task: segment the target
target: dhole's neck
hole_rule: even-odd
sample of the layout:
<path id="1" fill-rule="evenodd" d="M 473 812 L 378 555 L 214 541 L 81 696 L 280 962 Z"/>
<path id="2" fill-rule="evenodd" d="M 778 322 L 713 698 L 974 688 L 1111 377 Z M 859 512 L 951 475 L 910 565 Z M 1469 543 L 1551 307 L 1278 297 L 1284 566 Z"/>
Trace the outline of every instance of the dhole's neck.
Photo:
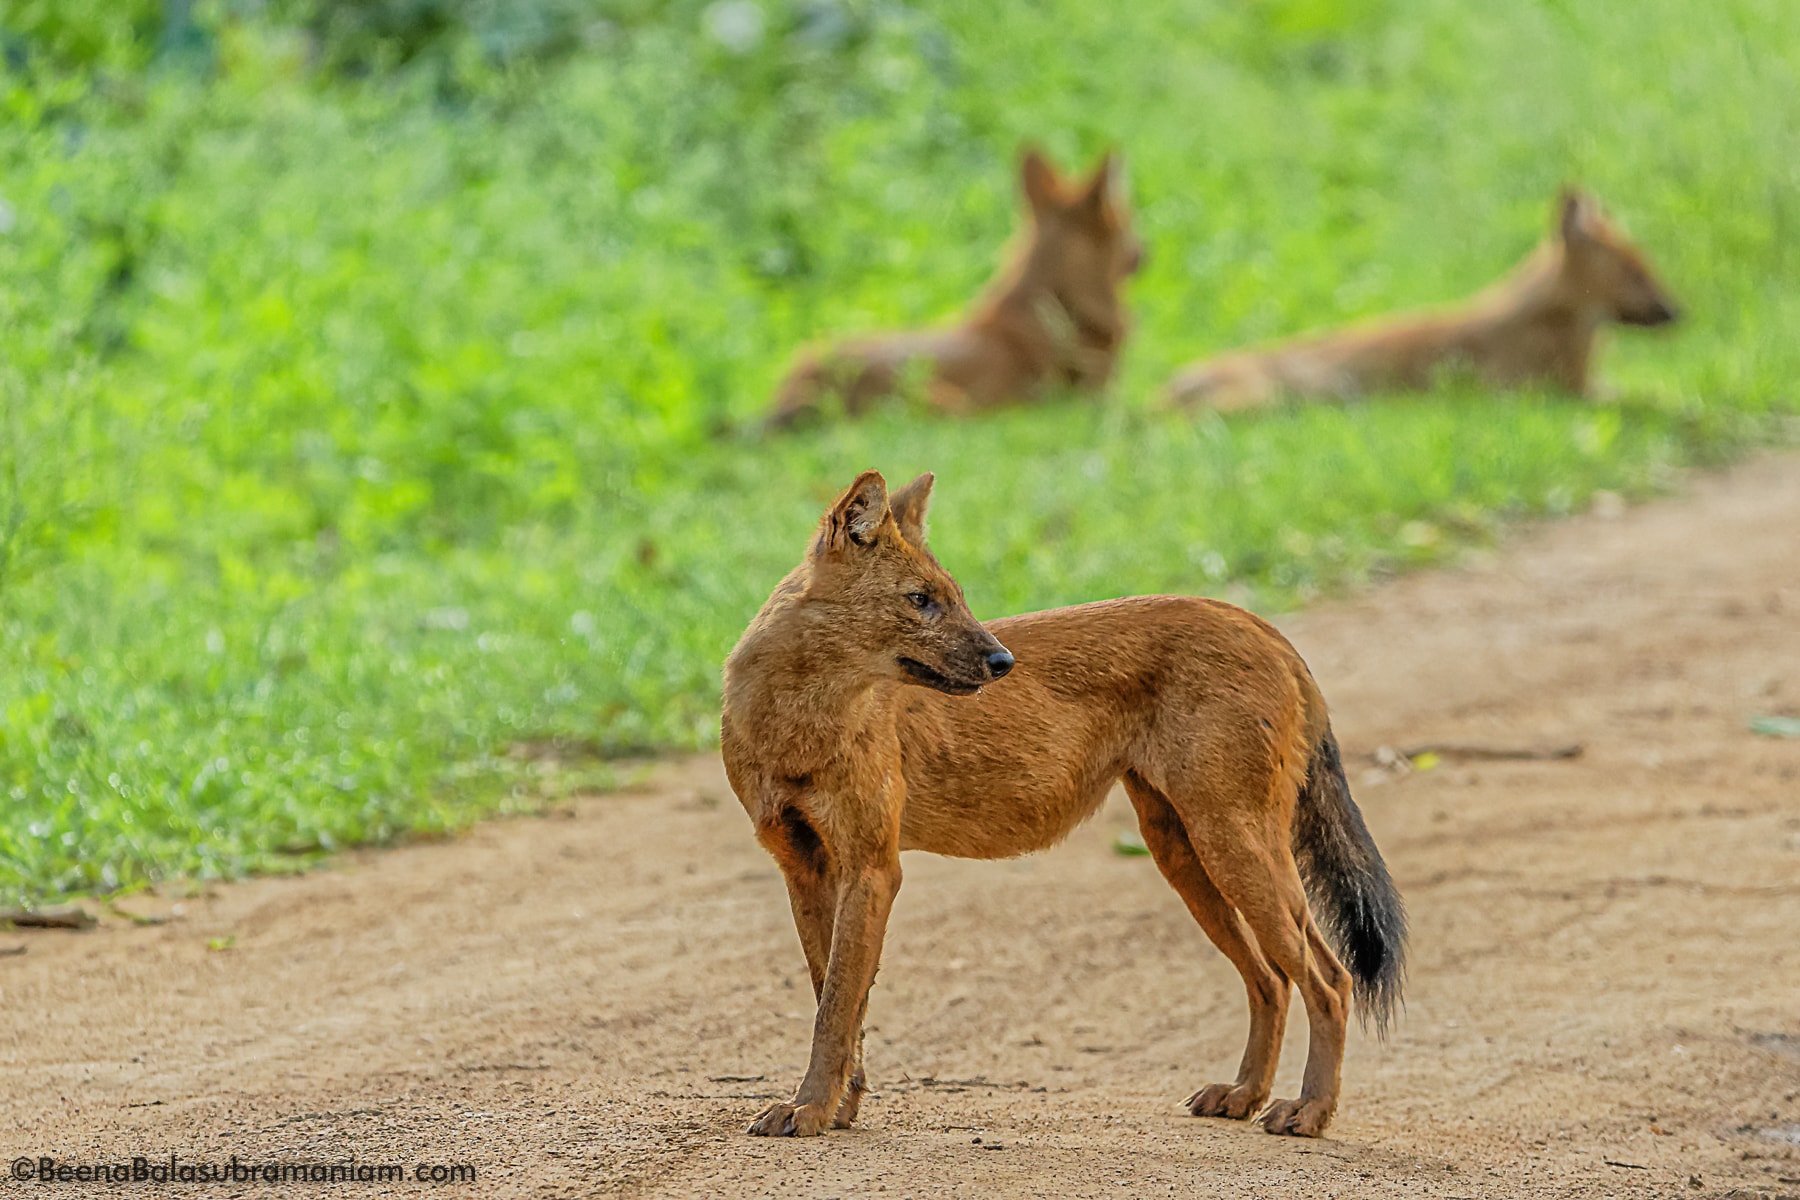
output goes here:
<path id="1" fill-rule="evenodd" d="M 1045 259 L 1052 252 L 1035 229 L 1028 240 L 991 284 L 971 323 L 978 326 L 1031 324 L 1053 343 L 1070 342 L 1092 349 L 1114 349 L 1122 339 L 1124 322 L 1117 301 L 1103 282 L 1088 296 L 1057 287 L 1053 268 Z"/>
<path id="2" fill-rule="evenodd" d="M 1491 329 L 1519 326 L 1555 326 L 1574 336 L 1591 337 L 1601 322 L 1596 312 L 1586 305 L 1568 279 L 1562 249 L 1552 241 L 1539 246 L 1513 272 L 1472 299 L 1465 308 L 1467 319 Z"/>
<path id="3" fill-rule="evenodd" d="M 750 626 L 725 663 L 724 715 L 734 730 L 776 756 L 794 760 L 832 757 L 838 747 L 893 719 L 892 691 L 902 684 L 872 670 L 872 657 L 866 649 L 846 644 L 821 606 L 807 604 L 801 591 L 785 594 L 786 582 Z"/>

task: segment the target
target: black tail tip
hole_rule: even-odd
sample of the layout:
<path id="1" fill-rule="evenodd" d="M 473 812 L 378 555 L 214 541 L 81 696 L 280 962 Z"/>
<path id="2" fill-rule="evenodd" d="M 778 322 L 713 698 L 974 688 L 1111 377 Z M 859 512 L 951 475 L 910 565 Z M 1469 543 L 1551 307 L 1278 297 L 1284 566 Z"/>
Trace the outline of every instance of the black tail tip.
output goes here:
<path id="1" fill-rule="evenodd" d="M 1406 971 L 1406 924 L 1396 894 L 1376 912 L 1365 911 L 1344 940 L 1344 955 L 1353 979 L 1357 1013 L 1362 1026 L 1384 1040 L 1404 1006 L 1402 994 Z"/>
<path id="2" fill-rule="evenodd" d="M 1356 990 L 1356 1010 L 1359 1023 L 1364 1030 L 1372 1033 L 1380 1040 L 1386 1041 L 1404 1007 L 1401 980 L 1397 977 L 1369 985 L 1359 984 Z"/>

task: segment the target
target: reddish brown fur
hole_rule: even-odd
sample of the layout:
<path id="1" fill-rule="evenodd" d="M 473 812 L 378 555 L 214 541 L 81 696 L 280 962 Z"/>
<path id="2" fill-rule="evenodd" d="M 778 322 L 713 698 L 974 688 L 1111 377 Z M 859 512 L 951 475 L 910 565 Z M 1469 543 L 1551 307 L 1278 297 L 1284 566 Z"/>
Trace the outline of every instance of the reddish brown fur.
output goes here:
<path id="1" fill-rule="evenodd" d="M 815 413 L 834 400 L 853 417 L 919 378 L 933 407 L 956 414 L 1039 398 L 1054 387 L 1097 392 L 1107 384 L 1129 328 L 1119 290 L 1140 259 L 1112 155 L 1108 155 L 1086 182 L 1065 181 L 1036 150 L 1027 150 L 1021 162 L 1021 182 L 1030 217 L 1025 245 L 962 324 L 941 330 L 895 333 L 858 339 L 804 351 L 781 384 L 768 424 L 778 428 Z"/>
<path id="2" fill-rule="evenodd" d="M 781 866 L 818 1002 L 810 1065 L 793 1098 L 769 1107 L 750 1128 L 757 1135 L 812 1134 L 853 1121 L 863 1088 L 861 1027 L 905 848 L 980 859 L 1020 855 L 1055 844 L 1096 810 L 1114 783 L 1123 779 L 1155 861 L 1202 927 L 1243 975 L 1252 1007 L 1251 1035 L 1236 1081 L 1200 1089 L 1187 1102 L 1194 1114 L 1246 1118 L 1263 1109 L 1273 1083 L 1292 980 L 1301 986 L 1312 1038 L 1300 1099 L 1270 1106 L 1263 1119 L 1270 1132 L 1318 1135 L 1335 1110 L 1353 980 L 1314 924 L 1294 854 L 1296 807 L 1331 742 L 1325 703 L 1298 653 L 1263 620 L 1225 603 L 1181 597 L 1138 597 L 980 623 L 969 612 L 959 587 L 924 547 L 928 474 L 888 497 L 880 475 L 865 472 L 826 514 L 810 551 L 755 618 L 726 663 L 722 744 L 727 773 L 763 844 Z M 1017 666 L 998 684 L 985 664 L 1006 653 L 996 635 L 1017 655 Z M 901 661 L 922 662 L 938 679 L 927 687 Z M 1357 818 L 1358 852 L 1380 860 Z M 1399 922 L 1398 896 L 1384 897 Z"/>
<path id="3" fill-rule="evenodd" d="M 1230 411 L 1262 406 L 1282 399 L 1347 399 L 1373 392 L 1424 390 L 1445 368 L 1466 370 L 1491 387 L 1541 386 L 1578 395 L 1590 394 L 1595 343 L 1601 327 L 1609 323 L 1660 325 L 1676 319 L 1676 307 L 1642 253 L 1581 193 L 1566 190 L 1558 202 L 1556 233 L 1506 279 L 1465 304 L 1440 311 L 1377 319 L 1368 323 L 1191 364 L 1176 375 L 1167 388 L 1171 402 Z"/>

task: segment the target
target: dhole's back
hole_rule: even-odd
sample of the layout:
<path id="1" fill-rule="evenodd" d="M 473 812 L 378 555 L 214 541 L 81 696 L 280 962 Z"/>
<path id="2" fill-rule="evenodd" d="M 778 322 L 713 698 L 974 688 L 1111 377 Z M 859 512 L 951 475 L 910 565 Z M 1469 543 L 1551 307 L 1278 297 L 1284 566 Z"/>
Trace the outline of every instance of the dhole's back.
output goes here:
<path id="1" fill-rule="evenodd" d="M 1231 605 L 1194 597 L 1149 595 L 988 621 L 987 626 L 1012 652 L 1018 664 L 1005 682 L 968 699 L 953 698 L 914 689 L 903 700 L 897 717 L 908 796 L 902 823 L 903 846 L 958 856 L 988 858 L 1022 854 L 1059 840 L 1095 811 L 1121 775 L 1137 770 L 1159 787 L 1204 786 L 1204 781 L 1164 779 L 1165 763 L 1236 753 L 1246 730 L 1271 752 L 1303 763 L 1312 728 L 1264 729 L 1260 714 L 1299 710 L 1324 718 L 1310 674 L 1284 638 L 1259 618 Z M 969 821 L 983 822 L 987 830 L 978 842 L 969 837 Z"/>

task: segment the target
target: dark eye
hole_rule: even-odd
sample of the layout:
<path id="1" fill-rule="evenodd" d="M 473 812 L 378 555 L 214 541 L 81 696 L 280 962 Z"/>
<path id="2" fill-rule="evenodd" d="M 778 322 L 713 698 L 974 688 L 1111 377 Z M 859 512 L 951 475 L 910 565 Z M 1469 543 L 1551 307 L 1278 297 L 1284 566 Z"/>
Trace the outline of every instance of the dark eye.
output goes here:
<path id="1" fill-rule="evenodd" d="M 906 598 L 915 608 L 923 610 L 929 607 L 932 603 L 931 597 L 925 593 L 916 592 L 907 594 Z"/>

